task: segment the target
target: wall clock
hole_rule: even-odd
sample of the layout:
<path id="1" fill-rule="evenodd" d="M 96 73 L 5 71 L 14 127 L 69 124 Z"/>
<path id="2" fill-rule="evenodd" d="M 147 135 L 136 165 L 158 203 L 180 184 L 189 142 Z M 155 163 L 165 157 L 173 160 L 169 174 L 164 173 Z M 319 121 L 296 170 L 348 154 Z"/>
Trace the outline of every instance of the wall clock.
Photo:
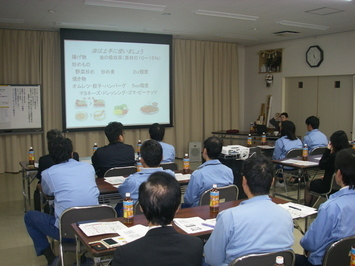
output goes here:
<path id="1" fill-rule="evenodd" d="M 324 54 L 322 49 L 317 45 L 313 46 L 310 46 L 307 51 L 306 54 L 306 60 L 309 66 L 312 67 L 319 67 L 323 61 L 324 59 Z"/>

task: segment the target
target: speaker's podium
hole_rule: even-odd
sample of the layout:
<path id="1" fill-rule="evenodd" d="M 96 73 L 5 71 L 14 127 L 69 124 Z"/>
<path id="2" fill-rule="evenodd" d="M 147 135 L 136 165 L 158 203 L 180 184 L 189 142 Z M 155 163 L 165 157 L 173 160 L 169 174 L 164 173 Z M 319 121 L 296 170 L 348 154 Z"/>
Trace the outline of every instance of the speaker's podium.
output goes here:
<path id="1" fill-rule="evenodd" d="M 246 147 L 238 145 L 230 145 L 228 146 L 224 146 L 221 153 L 218 158 L 222 164 L 223 164 L 231 168 L 233 172 L 234 178 L 234 184 L 238 187 L 239 191 L 239 194 L 238 199 L 243 199 L 247 198 L 242 186 L 242 175 L 241 173 L 244 160 L 248 158 L 250 154 L 250 149 Z"/>

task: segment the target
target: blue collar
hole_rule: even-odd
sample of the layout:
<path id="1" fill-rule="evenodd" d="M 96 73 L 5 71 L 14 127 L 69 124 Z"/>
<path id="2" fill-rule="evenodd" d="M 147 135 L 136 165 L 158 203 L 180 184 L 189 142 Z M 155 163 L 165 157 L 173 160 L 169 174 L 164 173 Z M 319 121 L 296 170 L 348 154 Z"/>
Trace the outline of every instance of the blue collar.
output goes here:
<path id="1" fill-rule="evenodd" d="M 267 195 L 257 195 L 259 196 L 255 196 L 251 198 L 241 202 L 240 205 L 248 204 L 253 202 L 256 201 L 267 200 L 271 201 L 271 198 Z"/>
<path id="2" fill-rule="evenodd" d="M 218 165 L 222 163 L 217 159 L 213 159 L 208 161 L 207 161 L 198 167 L 197 169 L 200 169 L 206 166 L 214 165 Z"/>

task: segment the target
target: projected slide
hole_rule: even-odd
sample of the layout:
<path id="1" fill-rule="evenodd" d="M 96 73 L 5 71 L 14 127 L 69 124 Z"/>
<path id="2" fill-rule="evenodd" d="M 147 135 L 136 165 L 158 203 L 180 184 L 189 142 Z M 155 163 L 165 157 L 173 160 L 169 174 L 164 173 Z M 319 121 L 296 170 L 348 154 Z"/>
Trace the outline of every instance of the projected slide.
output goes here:
<path id="1" fill-rule="evenodd" d="M 72 40 L 64 40 L 65 101 L 65 117 L 67 129 L 72 129 L 104 127 L 111 121 L 118 121 L 127 126 L 149 125 L 153 123 L 170 124 L 170 69 L 169 65 L 170 55 L 170 48 L 168 44 L 160 44 L 104 41 Z"/>

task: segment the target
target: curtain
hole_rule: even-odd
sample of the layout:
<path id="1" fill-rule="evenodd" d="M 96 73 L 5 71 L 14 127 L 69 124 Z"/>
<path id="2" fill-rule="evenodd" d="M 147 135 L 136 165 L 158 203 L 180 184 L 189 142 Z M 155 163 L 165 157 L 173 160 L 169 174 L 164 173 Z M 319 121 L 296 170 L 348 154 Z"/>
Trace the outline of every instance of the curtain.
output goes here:
<path id="1" fill-rule="evenodd" d="M 177 156 L 182 157 L 184 153 L 188 152 L 188 142 L 194 141 L 199 142 L 203 142 L 207 137 L 211 136 L 211 131 L 225 129 L 238 128 L 239 123 L 238 118 L 238 68 L 237 45 L 232 43 L 228 43 L 188 40 L 184 40 L 174 39 L 174 130 L 165 138 L 167 142 L 171 142 L 175 141 L 174 145 L 176 150 Z"/>
<path id="2" fill-rule="evenodd" d="M 173 44 L 173 121 L 174 127 L 166 128 L 164 141 L 175 146 L 176 156 L 182 158 L 184 153 L 188 153 L 188 143 L 193 141 L 202 142 L 211 135 L 211 131 L 225 129 L 238 128 L 238 67 L 237 45 L 232 43 L 215 42 L 174 39 Z M 20 170 L 19 161 L 27 160 L 27 153 L 30 146 L 34 147 L 36 159 L 47 153 L 45 134 L 48 130 L 53 128 L 62 129 L 61 79 L 60 56 L 60 39 L 59 32 L 15 30 L 0 29 L 0 84 L 41 84 L 42 93 L 43 133 L 39 134 L 0 135 L 0 149 L 3 153 L 0 157 L 0 173 L 7 172 L 15 172 Z M 74 149 L 81 157 L 92 156 L 92 145 L 97 142 L 100 147 L 108 143 L 103 131 L 92 131 L 88 132 L 77 132 L 63 133 L 73 141 Z M 125 142 L 135 147 L 139 138 L 143 141 L 149 138 L 148 129 L 130 129 L 125 131 Z"/>

